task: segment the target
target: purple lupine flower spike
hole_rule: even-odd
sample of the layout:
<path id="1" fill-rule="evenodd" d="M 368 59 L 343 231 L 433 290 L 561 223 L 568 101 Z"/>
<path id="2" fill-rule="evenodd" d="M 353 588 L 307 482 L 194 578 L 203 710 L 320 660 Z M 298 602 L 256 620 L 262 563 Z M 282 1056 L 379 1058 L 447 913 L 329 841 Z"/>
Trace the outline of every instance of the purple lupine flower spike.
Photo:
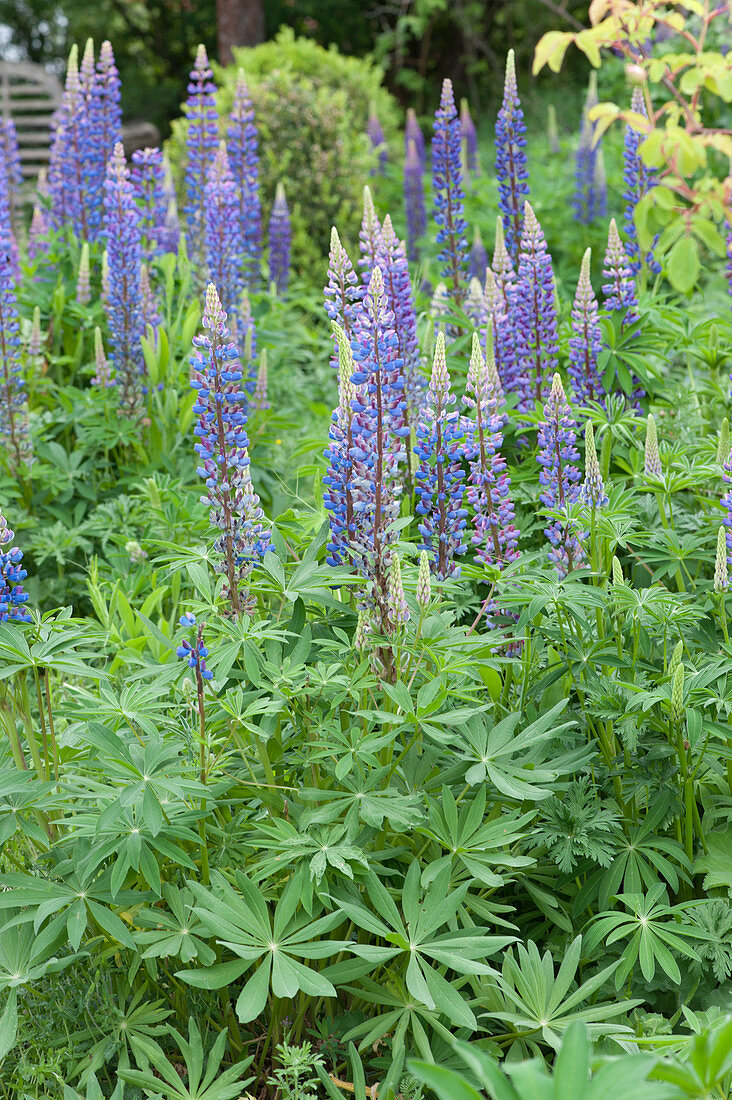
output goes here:
<path id="1" fill-rule="evenodd" d="M 4 549 L 14 536 L 13 531 L 9 529 L 5 518 L 0 512 L 0 622 L 31 622 L 31 617 L 26 607 L 29 596 L 23 589 L 22 582 L 27 577 L 27 572 L 22 566 L 23 553 L 18 546 Z"/>
<path id="2" fill-rule="evenodd" d="M 15 125 L 13 119 L 9 117 L 5 118 L 0 117 L 0 159 L 4 161 L 10 196 L 11 215 L 14 217 L 16 213 L 16 204 L 19 200 L 23 181 L 23 173 Z"/>
<path id="3" fill-rule="evenodd" d="M 8 185 L 4 162 L 0 159 L 0 446 L 6 453 L 7 464 L 11 473 L 15 473 L 23 462 L 30 462 L 30 448 L 27 409 L 25 401 L 25 384 L 22 376 L 20 324 L 17 306 L 17 286 L 14 257 L 14 239 L 12 230 Z"/>
<path id="4" fill-rule="evenodd" d="M 575 188 L 573 199 L 574 219 L 584 225 L 590 225 L 598 216 L 596 186 L 596 171 L 598 148 L 594 142 L 595 132 L 595 123 L 589 119 L 589 111 L 598 103 L 596 75 L 592 73 L 582 113 L 579 142 L 576 156 L 575 175 Z"/>
<path id="5" fill-rule="evenodd" d="M 69 55 L 65 86 L 60 105 L 54 117 L 53 136 L 50 153 L 48 183 L 53 228 L 61 228 L 68 223 L 76 237 L 82 240 L 89 239 L 89 169 L 90 165 L 89 120 L 79 78 L 77 49 L 74 44 Z"/>
<path id="6" fill-rule="evenodd" d="M 613 218 L 610 223 L 607 249 L 605 255 L 603 271 L 604 282 L 602 287 L 605 298 L 605 307 L 612 311 L 624 311 L 623 328 L 627 327 L 638 319 L 638 303 L 636 285 L 631 272 L 628 258 L 620 238 L 615 220 Z"/>
<path id="7" fill-rule="evenodd" d="M 476 128 L 471 115 L 467 98 L 462 98 L 460 108 L 460 124 L 465 166 L 468 174 L 474 176 L 478 174 L 478 145 Z"/>
<path id="8" fill-rule="evenodd" d="M 590 280 L 590 267 L 591 251 L 589 247 L 584 254 L 571 316 L 572 335 L 569 341 L 569 360 L 568 373 L 571 379 L 573 399 L 583 406 L 592 401 L 602 401 L 605 395 L 601 373 L 598 367 L 598 356 L 602 348 L 602 337 L 598 313 L 598 305 Z"/>
<path id="9" fill-rule="evenodd" d="M 383 129 L 376 111 L 375 105 L 372 103 L 370 107 L 366 130 L 370 143 L 372 151 L 376 154 L 378 165 L 378 173 L 383 176 L 388 160 L 388 149 Z"/>
<path id="10" fill-rule="evenodd" d="M 503 417 L 496 411 L 503 397 L 495 370 L 482 354 L 478 333 L 473 335 L 472 351 L 463 403 L 475 410 L 475 421 L 469 421 L 468 438 L 465 450 L 469 465 L 467 500 L 473 510 L 474 533 L 471 540 L 476 549 L 476 557 L 487 564 L 501 568 L 518 558 L 518 531 L 515 526 L 515 509 L 510 497 L 510 478 L 507 472 L 507 465 L 500 452 L 503 441 Z"/>
<path id="11" fill-rule="evenodd" d="M 365 289 L 359 284 L 358 277 L 346 250 L 341 243 L 337 230 L 334 226 L 331 231 L 328 274 L 328 282 L 324 290 L 325 310 L 330 320 L 338 323 L 349 337 Z M 331 360 L 332 367 L 338 368 L 338 356 Z"/>
<path id="12" fill-rule="evenodd" d="M 164 156 L 160 148 L 145 148 L 133 152 L 131 160 L 131 177 L 135 192 L 135 197 L 141 213 L 141 229 L 143 253 L 148 260 L 164 252 L 173 250 L 170 232 L 167 222 L 167 214 L 168 202 L 166 194 Z"/>
<path id="13" fill-rule="evenodd" d="M 467 224 L 464 215 L 464 193 L 462 176 L 460 122 L 455 105 L 452 84 L 448 78 L 443 81 L 440 104 L 435 114 L 433 146 L 433 185 L 435 202 L 434 217 L 438 227 L 437 243 L 442 246 L 437 258 L 442 264 L 442 274 L 449 284 L 450 294 L 456 305 L 460 306 L 465 294 L 464 280 L 466 273 L 468 247 L 466 237 Z"/>
<path id="14" fill-rule="evenodd" d="M 78 271 L 77 275 L 76 296 L 77 302 L 81 305 L 88 305 L 91 301 L 90 278 L 90 263 L 89 246 L 88 242 L 84 242 L 82 246 Z"/>
<path id="15" fill-rule="evenodd" d="M 413 140 L 418 158 L 422 167 L 424 167 L 426 160 L 425 140 L 415 112 L 413 108 L 408 108 L 406 118 L 405 131 L 404 135 L 405 141 L 405 154 L 409 149 L 409 142 Z"/>
<path id="16" fill-rule="evenodd" d="M 356 528 L 352 536 L 351 549 L 353 563 L 366 581 L 365 604 L 376 615 L 376 624 L 383 633 L 388 633 L 388 575 L 396 533 L 391 526 L 399 513 L 399 467 L 406 457 L 403 440 L 410 430 L 405 422 L 406 403 L 403 391 L 404 383 L 393 314 L 386 297 L 382 271 L 375 265 L 354 327 L 351 344 L 355 368 L 351 380 L 357 391 L 351 402 L 354 415 L 352 421 L 353 445 L 350 451 L 352 462 L 351 490 Z"/>
<path id="17" fill-rule="evenodd" d="M 205 623 L 198 625 L 195 617 L 191 612 L 182 614 L 179 620 L 179 625 L 186 629 L 197 628 L 193 632 L 194 642 L 184 639 L 175 651 L 179 659 L 186 660 L 188 667 L 195 670 L 202 680 L 212 680 L 213 672 L 206 667 L 205 658 L 210 654 L 207 648 L 203 643 L 203 634 Z"/>
<path id="18" fill-rule="evenodd" d="M 726 266 L 726 278 L 727 278 L 729 294 L 732 295 L 732 224 L 727 232 L 726 245 L 726 257 L 727 261 Z"/>
<path id="19" fill-rule="evenodd" d="M 658 274 L 662 267 L 655 258 L 652 247 L 642 258 L 638 242 L 634 214 L 635 208 L 640 200 L 656 183 L 654 170 L 646 167 L 639 154 L 639 147 L 646 135 L 642 129 L 637 129 L 629 123 L 625 130 L 623 160 L 624 164 L 623 175 L 625 205 L 623 227 L 626 239 L 630 271 L 638 276 L 644 260 L 653 273 Z M 640 87 L 634 87 L 631 99 L 631 110 L 643 119 L 649 120 L 643 91 Z"/>
<path id="20" fill-rule="evenodd" d="M 517 279 L 514 296 L 518 388 L 521 394 L 521 408 L 528 409 L 542 398 L 547 377 L 553 373 L 557 364 L 558 341 L 557 328 L 557 312 L 552 263 L 543 232 L 530 204 L 525 204 L 524 224 L 518 266 Z"/>
<path id="21" fill-rule="evenodd" d="M 370 280 L 370 276 L 374 266 L 381 241 L 381 223 L 376 213 L 370 188 L 366 184 L 363 191 L 363 216 L 359 236 L 361 256 L 358 262 L 363 269 L 362 277 L 367 285 Z"/>
<path id="22" fill-rule="evenodd" d="M 244 287 L 241 259 L 243 248 L 237 216 L 237 200 L 235 183 L 231 172 L 225 143 L 221 141 L 209 170 L 204 195 L 204 224 L 207 267 L 210 279 L 216 287 L 223 307 L 227 315 L 234 315 L 239 305 Z"/>
<path id="23" fill-rule="evenodd" d="M 423 162 L 420 158 L 415 142 L 410 139 L 407 144 L 404 166 L 404 197 L 407 227 L 407 235 L 408 257 L 411 262 L 416 262 L 419 254 L 418 240 L 425 234 L 427 222 L 424 194 L 423 169 Z"/>
<path id="24" fill-rule="evenodd" d="M 436 343 L 432 372 L 425 402 L 416 432 L 417 438 L 415 450 L 420 462 L 415 475 L 417 504 L 418 527 L 423 539 L 422 546 L 429 554 L 431 571 L 439 581 L 459 577 L 460 569 L 453 559 L 465 553 L 467 546 L 464 542 L 468 511 L 463 506 L 465 488 L 462 462 L 465 433 L 457 410 L 449 411 L 456 398 L 450 393 L 450 380 L 446 365 L 444 333 L 439 333 Z"/>
<path id="25" fill-rule="evenodd" d="M 544 418 L 539 427 L 537 461 L 541 467 L 540 483 L 543 488 L 539 498 L 546 508 L 552 511 L 561 511 L 578 500 L 580 492 L 580 472 L 575 464 L 580 457 L 576 444 L 576 425 L 559 376 L 555 372 L 549 396 L 544 408 Z M 583 563 L 583 552 L 578 538 L 571 525 L 559 519 L 550 519 L 544 532 L 551 546 L 548 557 L 554 564 L 560 578 Z"/>
<path id="26" fill-rule="evenodd" d="M 263 523 L 263 515 L 251 482 L 246 427 L 246 396 L 241 386 L 242 372 L 238 349 L 226 324 L 227 317 L 213 284 L 208 284 L 202 324 L 204 332 L 194 338 L 194 353 L 191 359 L 191 387 L 197 391 L 193 412 L 198 419 L 195 434 L 198 439 L 195 448 L 201 463 L 197 471 L 207 487 L 201 501 L 210 506 L 210 523 L 219 533 L 214 543 L 217 572 L 225 574 L 228 582 L 225 594 L 235 615 L 254 609 L 252 599 L 245 590 L 245 582 L 257 562 L 270 547 L 270 539 Z"/>
<path id="27" fill-rule="evenodd" d="M 407 420 L 409 424 L 413 423 L 422 400 L 424 381 L 419 369 L 420 355 L 417 327 L 417 316 L 405 247 L 394 231 L 390 216 L 386 214 L 382 228 L 381 240 L 377 254 L 377 263 L 381 270 L 389 306 L 394 315 L 394 323 L 404 384 L 404 396 L 407 402 Z"/>
<path id="28" fill-rule="evenodd" d="M 723 472 L 722 476 L 725 483 L 728 487 L 726 491 L 721 498 L 721 502 L 724 509 L 722 520 L 726 533 L 727 563 L 731 572 L 732 570 L 732 454 L 722 463 Z"/>
<path id="29" fill-rule="evenodd" d="M 277 185 L 276 194 L 271 213 L 268 230 L 269 246 L 269 272 L 270 282 L 274 282 L 278 295 L 282 296 L 286 293 L 289 279 L 291 237 L 290 215 L 283 184 L 280 181 Z"/>
<path id="30" fill-rule="evenodd" d="M 471 247 L 469 261 L 469 278 L 474 279 L 478 279 L 481 284 L 483 283 L 488 263 L 487 251 L 483 242 L 479 226 L 476 225 L 474 234 L 473 243 Z"/>
<path id="31" fill-rule="evenodd" d="M 357 395 L 352 380 L 354 368 L 352 350 L 345 330 L 334 320 L 333 327 L 339 354 L 339 402 L 331 417 L 328 446 L 324 453 L 328 463 L 327 471 L 323 478 L 323 501 L 328 514 L 330 529 L 330 541 L 327 546 L 327 561 L 329 565 L 351 564 L 350 546 L 355 533 L 356 524 L 352 489 L 353 485 L 353 403 Z"/>
<path id="32" fill-rule="evenodd" d="M 104 225 L 107 244 L 107 283 L 105 308 L 109 320 L 111 360 L 115 369 L 123 414 L 133 419 L 139 418 L 142 410 L 142 390 L 141 377 L 144 372 L 144 362 L 141 349 L 141 338 L 144 333 L 141 286 L 141 251 L 140 216 L 121 143 L 117 143 L 108 163 L 104 203 Z"/>
<path id="33" fill-rule="evenodd" d="M 104 183 L 107 163 L 116 143 L 121 140 L 122 133 L 121 124 L 121 83 L 110 41 L 104 41 L 101 45 L 95 74 L 91 74 L 89 83 L 88 116 L 90 152 L 89 184 L 90 194 L 90 229 L 94 240 L 99 239 L 103 232 Z M 93 52 L 89 59 L 93 61 Z"/>
<path id="34" fill-rule="evenodd" d="M 262 221 L 259 178 L 258 134 L 253 106 L 243 72 L 239 69 L 235 87 L 233 104 L 227 127 L 227 147 L 230 164 L 237 190 L 239 229 L 244 245 L 245 278 L 248 286 L 253 287 L 258 280 L 262 245 Z"/>
<path id="35" fill-rule="evenodd" d="M 498 182 L 499 208 L 503 216 L 507 248 L 512 258 L 516 261 L 523 229 L 524 203 L 529 193 L 526 147 L 526 128 L 518 94 L 513 50 L 509 50 L 507 57 L 503 101 L 497 117 L 495 132 L 496 158 L 496 174 Z"/>
<path id="36" fill-rule="evenodd" d="M 199 44 L 188 87 L 188 96 L 184 109 L 188 123 L 186 134 L 187 159 L 185 177 L 187 201 L 185 209 L 186 221 L 186 234 L 189 256 L 195 265 L 202 265 L 205 249 L 205 223 L 203 205 L 208 174 L 218 146 L 218 117 L 216 105 L 216 90 L 205 47 Z"/>

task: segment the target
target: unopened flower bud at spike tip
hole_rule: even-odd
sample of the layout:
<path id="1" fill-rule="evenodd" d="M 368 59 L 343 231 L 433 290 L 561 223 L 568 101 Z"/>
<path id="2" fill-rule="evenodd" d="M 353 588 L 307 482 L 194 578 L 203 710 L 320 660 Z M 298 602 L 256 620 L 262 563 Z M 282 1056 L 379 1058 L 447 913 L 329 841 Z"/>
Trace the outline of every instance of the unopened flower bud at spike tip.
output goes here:
<path id="1" fill-rule="evenodd" d="M 720 526 L 718 532 L 714 576 L 714 591 L 719 594 L 725 592 L 728 585 L 728 571 L 726 537 L 726 530 L 724 526 Z"/>
<path id="2" fill-rule="evenodd" d="M 680 665 L 682 659 L 684 646 L 683 641 L 679 640 L 674 647 L 668 669 L 668 674 L 671 678 L 674 676 L 676 668 Z"/>
<path id="3" fill-rule="evenodd" d="M 717 462 L 722 465 L 729 460 L 731 448 L 730 427 L 729 420 L 725 416 L 720 427 L 717 455 Z"/>
<path id="4" fill-rule="evenodd" d="M 613 556 L 612 561 L 612 580 L 614 585 L 619 586 L 625 584 L 621 565 L 616 556 Z"/>
<path id="5" fill-rule="evenodd" d="M 416 597 L 418 605 L 423 609 L 427 607 L 431 599 L 431 577 L 429 557 L 427 551 L 423 549 L 420 554 Z"/>
<path id="6" fill-rule="evenodd" d="M 409 618 L 409 611 L 404 592 L 399 557 L 395 553 L 390 568 L 388 585 L 389 617 L 394 625 L 407 622 Z"/>
<path id="7" fill-rule="evenodd" d="M 684 681 L 684 667 L 683 663 L 679 662 L 674 671 L 672 683 L 671 698 L 671 708 L 672 720 L 675 726 L 679 727 L 682 725 L 684 717 L 683 695 Z"/>
<path id="8" fill-rule="evenodd" d="M 645 476 L 659 480 L 662 478 L 662 470 L 659 451 L 656 425 L 655 420 L 652 414 L 648 414 L 647 419 L 644 458 Z"/>
<path id="9" fill-rule="evenodd" d="M 594 438 L 594 429 L 591 422 L 587 421 L 585 432 L 585 479 L 581 490 L 580 497 L 588 506 L 597 509 L 602 508 L 608 501 L 597 457 Z"/>

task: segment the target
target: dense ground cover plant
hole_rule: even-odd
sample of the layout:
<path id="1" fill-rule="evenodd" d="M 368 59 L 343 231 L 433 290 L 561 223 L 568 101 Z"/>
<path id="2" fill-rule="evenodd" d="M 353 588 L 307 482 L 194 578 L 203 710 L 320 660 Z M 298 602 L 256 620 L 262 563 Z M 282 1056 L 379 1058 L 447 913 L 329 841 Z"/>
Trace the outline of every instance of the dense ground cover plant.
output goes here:
<path id="1" fill-rule="evenodd" d="M 482 148 L 468 182 L 462 174 L 463 130 L 448 81 L 435 121 L 434 188 L 413 118 L 407 136 L 409 189 L 392 161 L 366 185 L 358 255 L 334 229 L 320 271 L 326 294 L 287 272 L 284 207 L 271 246 L 256 204 L 265 139 L 240 83 L 234 118 L 215 118 L 207 57 L 198 54 L 188 104 L 190 157 L 182 228 L 157 153 L 146 154 L 152 186 L 92 124 L 103 76 L 86 52 L 89 96 L 78 100 L 72 59 L 70 88 L 86 175 L 69 177 L 93 210 L 99 179 L 111 197 L 98 239 L 82 239 L 66 221 L 38 228 L 18 274 L 9 220 L 0 218 L 3 414 L 22 415 L 28 444 L 17 454 L 3 435 L 0 612 L 0 1085 L 7 1096 L 89 1097 L 392 1096 L 602 1097 L 611 1090 L 650 1099 L 727 1096 L 730 1085 L 732 954 L 728 589 L 731 554 L 729 388 L 732 330 L 724 271 L 707 272 L 704 297 L 682 301 L 623 238 L 624 188 L 609 188 L 609 223 L 583 225 L 566 213 L 575 185 L 572 159 L 524 139 L 518 76 L 510 58 L 494 166 Z M 416 162 L 432 223 L 412 238 L 419 267 L 408 267 L 402 194 L 414 195 Z M 491 247 L 489 268 L 471 280 L 465 260 L 475 224 Z"/>

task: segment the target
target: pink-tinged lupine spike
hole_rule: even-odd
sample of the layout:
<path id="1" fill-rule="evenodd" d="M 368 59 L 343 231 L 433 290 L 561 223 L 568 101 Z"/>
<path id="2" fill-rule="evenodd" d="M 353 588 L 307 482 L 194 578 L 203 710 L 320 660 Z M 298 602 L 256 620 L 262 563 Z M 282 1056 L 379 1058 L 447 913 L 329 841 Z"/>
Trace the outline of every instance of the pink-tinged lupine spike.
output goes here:
<path id="1" fill-rule="evenodd" d="M 375 264 L 379 247 L 381 243 L 381 223 L 376 213 L 370 188 L 366 185 L 363 192 L 364 211 L 359 236 L 361 255 L 359 266 L 363 267 L 363 279 L 368 284 L 369 278 Z"/>
<path id="2" fill-rule="evenodd" d="M 92 386 L 103 388 L 108 388 L 114 385 L 111 369 L 105 353 L 101 330 L 96 326 L 94 334 L 95 364 L 95 373 L 91 380 Z"/>
<path id="3" fill-rule="evenodd" d="M 405 144 L 405 152 L 408 152 L 409 144 L 410 141 L 414 143 L 416 153 L 423 168 L 427 157 L 426 156 L 425 140 L 414 109 L 408 107 L 406 115 L 406 121 L 404 134 Z"/>

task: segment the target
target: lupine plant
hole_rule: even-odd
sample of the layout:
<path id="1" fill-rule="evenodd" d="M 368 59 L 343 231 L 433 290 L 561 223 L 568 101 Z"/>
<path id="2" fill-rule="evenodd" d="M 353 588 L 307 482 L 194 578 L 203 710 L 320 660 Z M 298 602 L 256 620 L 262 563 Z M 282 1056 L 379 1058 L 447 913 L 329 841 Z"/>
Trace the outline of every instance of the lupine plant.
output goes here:
<path id="1" fill-rule="evenodd" d="M 235 87 L 233 103 L 227 126 L 227 152 L 237 191 L 239 230 L 245 249 L 244 264 L 247 283 L 250 287 L 255 285 L 258 276 L 262 237 L 261 204 L 259 186 L 259 143 L 253 106 L 243 72 L 239 70 Z"/>
<path id="2" fill-rule="evenodd" d="M 379 120 L 375 105 L 371 104 L 367 124 L 367 135 L 372 149 L 377 159 L 379 173 L 383 175 L 388 161 L 388 149 L 383 129 Z"/>
<path id="3" fill-rule="evenodd" d="M 630 121 L 625 129 L 623 158 L 624 166 L 623 176 L 625 207 L 623 223 L 630 269 L 634 275 L 638 275 L 644 261 L 652 272 L 657 273 L 662 269 L 655 259 L 651 248 L 643 257 L 638 244 L 635 220 L 635 209 L 638 203 L 654 185 L 654 171 L 645 166 L 639 154 L 639 147 L 643 138 L 643 132 L 638 128 L 648 117 L 642 87 L 636 86 L 633 90 L 631 100 L 631 111 L 640 117 L 636 127 Z"/>
<path id="4" fill-rule="evenodd" d="M 542 488 L 539 498 L 544 507 L 553 512 L 562 511 L 579 499 L 580 491 L 580 471 L 575 464 L 580 457 L 576 444 L 576 424 L 559 375 L 554 374 L 542 421 L 539 428 L 539 451 L 537 458 L 541 471 L 539 480 Z M 582 564 L 584 557 L 581 540 L 571 521 L 551 518 L 544 532 L 550 544 L 549 557 L 561 577 Z"/>
<path id="5" fill-rule="evenodd" d="M 463 155 L 467 177 L 475 176 L 478 171 L 478 148 L 477 131 L 471 115 L 468 100 L 463 98 L 460 105 L 460 125 L 463 148 Z"/>
<path id="6" fill-rule="evenodd" d="M 243 241 L 237 216 L 237 199 L 235 182 L 231 172 L 225 143 L 221 141 L 208 172 L 203 199 L 204 230 L 207 268 L 210 279 L 216 287 L 224 310 L 227 315 L 235 316 L 240 303 L 244 286 L 244 273 L 242 263 Z"/>
<path id="7" fill-rule="evenodd" d="M 413 263 L 418 259 L 418 242 L 425 232 L 427 223 L 424 194 L 423 171 L 423 161 L 420 157 L 416 142 L 410 138 L 407 143 L 404 165 L 404 201 L 406 214 L 408 258 Z"/>
<path id="8" fill-rule="evenodd" d="M 29 459 L 29 432 L 24 382 L 22 370 L 20 324 L 17 303 L 17 289 L 14 253 L 14 240 L 11 222 L 8 181 L 4 164 L 0 164 L 0 371 L 0 433 L 5 463 L 12 472 L 17 472 L 22 463 Z"/>
<path id="9" fill-rule="evenodd" d="M 496 173 L 498 181 L 499 209 L 503 219 L 508 252 L 516 262 L 523 231 L 524 205 L 529 193 L 526 147 L 526 128 L 519 98 L 516 77 L 514 51 L 510 50 L 507 57 L 502 105 L 498 113 L 495 130 L 496 162 Z"/>
<path id="10" fill-rule="evenodd" d="M 268 233 L 269 255 L 269 273 L 270 281 L 274 283 L 277 293 L 281 295 L 286 292 L 289 280 L 290 268 L 290 255 L 291 235 L 290 216 L 283 183 L 278 184 L 269 222 Z"/>
<path id="11" fill-rule="evenodd" d="M 216 88 L 205 47 L 200 44 L 190 76 L 185 112 L 188 123 L 186 134 L 187 161 L 185 175 L 186 197 L 186 232 L 189 254 L 198 264 L 203 263 L 205 226 L 204 205 L 205 191 L 210 168 L 218 147 L 218 116 L 215 99 Z"/>
<path id="12" fill-rule="evenodd" d="M 438 258 L 442 265 L 441 271 L 449 286 L 451 298 L 458 305 L 464 296 L 463 280 L 466 272 L 468 248 L 466 237 L 467 224 L 464 215 L 464 193 L 461 162 L 461 127 L 454 99 L 452 84 L 448 78 L 443 83 L 440 104 L 435 115 L 432 155 L 433 186 L 435 206 L 434 217 L 438 227 L 437 242 L 441 247 Z"/>
<path id="13" fill-rule="evenodd" d="M 601 400 L 604 392 L 598 359 L 602 346 L 602 337 L 598 313 L 598 304 L 591 284 L 590 273 L 591 250 L 587 249 L 583 257 L 571 315 L 572 334 L 569 341 L 569 362 L 568 371 L 571 381 L 574 399 L 581 404 Z"/>
<path id="14" fill-rule="evenodd" d="M 543 231 L 529 203 L 526 202 L 514 297 L 516 353 L 517 357 L 517 386 L 521 395 L 522 406 L 527 408 L 543 396 L 547 383 L 557 364 L 557 312 L 552 263 Z"/>

